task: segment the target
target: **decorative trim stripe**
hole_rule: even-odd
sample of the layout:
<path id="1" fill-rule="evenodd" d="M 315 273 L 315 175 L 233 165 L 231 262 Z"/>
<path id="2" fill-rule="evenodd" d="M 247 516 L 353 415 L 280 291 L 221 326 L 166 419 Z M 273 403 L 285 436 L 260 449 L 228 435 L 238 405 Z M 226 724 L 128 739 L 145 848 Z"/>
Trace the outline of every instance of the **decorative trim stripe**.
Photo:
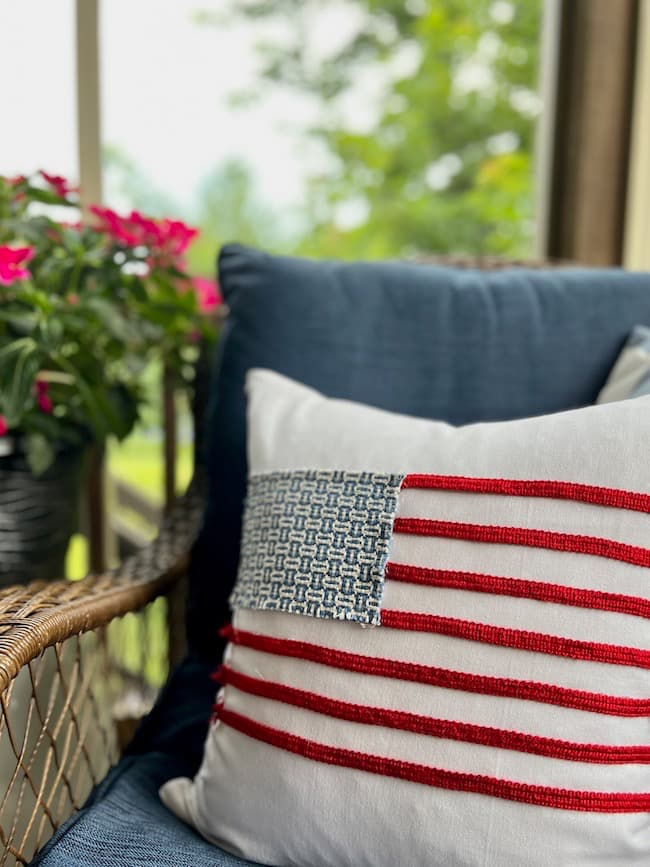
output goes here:
<path id="1" fill-rule="evenodd" d="M 405 564 L 389 562 L 387 565 L 385 579 L 422 585 L 457 589 L 490 594 L 532 599 L 594 610 L 602 610 L 650 618 L 650 600 L 639 597 L 594 590 L 582 589 L 537 581 L 496 576 L 488 574 L 420 567 Z"/>
<path id="2" fill-rule="evenodd" d="M 352 653 L 292 639 L 282 639 L 237 629 L 227 625 L 221 632 L 222 637 L 236 645 L 244 646 L 261 652 L 309 661 L 342 670 L 424 684 L 452 690 L 525 700 L 607 715 L 623 717 L 642 717 L 650 715 L 650 698 L 637 699 L 590 692 L 537 682 L 470 674 L 431 666 Z"/>
<path id="3" fill-rule="evenodd" d="M 224 686 L 230 685 L 247 694 L 269 699 L 331 717 L 355 723 L 391 728 L 437 738 L 454 740 L 569 761 L 599 764 L 650 764 L 650 745 L 621 746 L 579 743 L 527 734 L 515 731 L 453 721 L 407 712 L 346 702 L 283 684 L 252 677 L 223 664 L 215 673 L 215 680 Z"/>
<path id="4" fill-rule="evenodd" d="M 572 500 L 602 506 L 650 513 L 650 495 L 606 487 L 558 481 L 538 480 L 525 480 L 420 474 L 409 474 L 403 479 L 402 488 L 431 489 L 511 496 L 537 497 Z"/>
<path id="5" fill-rule="evenodd" d="M 449 790 L 475 793 L 539 806 L 584 812 L 607 813 L 633 813 L 650 811 L 650 793 L 612 793 L 589 791 L 579 791 L 534 785 L 480 775 L 457 772 L 322 744 L 261 723 L 223 707 L 218 712 L 220 722 L 253 739 L 313 761 L 367 772 Z"/>
<path id="6" fill-rule="evenodd" d="M 412 518 L 403 518 L 399 517 L 394 520 L 393 532 L 414 535 L 448 538 L 470 541 L 525 546 L 592 555 L 616 560 L 646 567 L 650 567 L 650 550 L 604 538 L 535 529 Z"/>
<path id="7" fill-rule="evenodd" d="M 629 647 L 570 639 L 548 634 L 495 626 L 488 624 L 428 614 L 381 609 L 381 626 L 400 630 L 433 633 L 482 643 L 580 660 L 650 669 L 650 651 Z"/>

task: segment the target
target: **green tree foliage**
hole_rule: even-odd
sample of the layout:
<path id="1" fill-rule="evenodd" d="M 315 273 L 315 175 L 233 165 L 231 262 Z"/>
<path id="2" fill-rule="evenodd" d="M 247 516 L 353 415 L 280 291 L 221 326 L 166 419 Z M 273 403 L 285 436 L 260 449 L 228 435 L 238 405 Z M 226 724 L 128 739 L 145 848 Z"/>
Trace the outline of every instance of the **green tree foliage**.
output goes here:
<path id="1" fill-rule="evenodd" d="M 318 122 L 306 134 L 324 144 L 323 171 L 310 181 L 306 204 L 308 230 L 297 248 L 304 253 L 345 257 L 374 257 L 457 250 L 518 256 L 530 253 L 533 210 L 532 150 L 539 102 L 536 92 L 542 0 L 248 0 L 232 0 L 226 11 L 219 14 L 219 26 L 244 20 L 259 31 L 260 80 L 249 98 L 263 98 L 271 87 L 292 88 L 315 103 Z M 331 50 L 323 50 L 327 25 L 335 13 L 349 25 L 332 31 Z M 376 85 L 374 98 L 364 97 L 363 81 Z M 198 20 L 211 23 L 206 12 Z M 367 119 L 361 125 L 354 113 Z"/>
<path id="2" fill-rule="evenodd" d="M 271 212 L 259 199 L 256 191 L 254 177 L 245 162 L 232 158 L 216 168 L 203 180 L 199 188 L 197 206 L 192 218 L 202 233 L 189 250 L 189 264 L 196 272 L 213 273 L 215 252 L 223 244 L 230 241 L 275 249 L 281 241 L 275 230 L 275 221 Z M 206 272 L 208 262 L 211 270 Z"/>

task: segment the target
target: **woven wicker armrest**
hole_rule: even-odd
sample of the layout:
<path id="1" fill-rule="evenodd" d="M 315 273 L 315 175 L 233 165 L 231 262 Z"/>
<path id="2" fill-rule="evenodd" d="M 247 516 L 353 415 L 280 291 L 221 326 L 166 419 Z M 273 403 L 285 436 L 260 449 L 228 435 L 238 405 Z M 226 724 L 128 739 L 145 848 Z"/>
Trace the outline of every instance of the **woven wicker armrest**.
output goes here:
<path id="1" fill-rule="evenodd" d="M 203 510 L 204 484 L 202 479 L 195 478 L 184 497 L 179 500 L 165 520 L 158 536 L 153 542 L 112 571 L 101 575 L 91 575 L 80 581 L 34 582 L 26 586 L 15 586 L 0 591 L 0 691 L 4 690 L 24 665 L 39 655 L 45 648 L 78 634 L 104 626 L 114 618 L 139 609 L 158 596 L 167 592 L 175 581 L 186 573 L 190 548 L 198 530 L 200 518 Z"/>
<path id="2" fill-rule="evenodd" d="M 116 701 L 131 707 L 140 700 L 138 689 L 147 681 L 146 666 L 159 657 L 166 630 L 163 621 L 173 615 L 173 600 L 183 588 L 180 579 L 186 574 L 190 549 L 199 529 L 204 503 L 204 480 L 198 475 L 167 517 L 157 538 L 118 568 L 103 575 L 91 575 L 81 581 L 34 582 L 27 586 L 15 586 L 0 591 L 0 865 L 26 864 L 60 824 L 82 805 L 91 789 L 118 758 L 121 735 L 115 719 Z M 125 648 L 138 651 L 138 662 L 123 653 Z M 152 622 L 155 627 L 152 633 L 146 632 Z"/>

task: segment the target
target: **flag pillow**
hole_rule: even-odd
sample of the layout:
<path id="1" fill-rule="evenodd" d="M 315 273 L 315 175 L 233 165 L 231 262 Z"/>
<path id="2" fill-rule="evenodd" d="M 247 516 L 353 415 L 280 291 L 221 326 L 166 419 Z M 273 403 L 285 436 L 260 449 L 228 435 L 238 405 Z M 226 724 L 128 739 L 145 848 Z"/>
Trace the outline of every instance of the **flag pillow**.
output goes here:
<path id="1" fill-rule="evenodd" d="M 240 564 L 213 722 L 197 777 L 169 781 L 161 790 L 162 801 L 209 840 L 247 859 L 283 867 L 393 867 L 399 865 L 455 867 L 647 865 L 650 860 L 650 478 L 646 470 L 650 422 L 650 397 L 530 419 L 457 428 L 332 399 L 268 371 L 253 371 L 248 378 L 250 483 L 245 511 Z"/>
<path id="2" fill-rule="evenodd" d="M 643 325 L 637 325 L 631 333 L 597 398 L 597 403 L 605 403 L 613 401 L 637 397 L 650 394 L 650 328 Z"/>

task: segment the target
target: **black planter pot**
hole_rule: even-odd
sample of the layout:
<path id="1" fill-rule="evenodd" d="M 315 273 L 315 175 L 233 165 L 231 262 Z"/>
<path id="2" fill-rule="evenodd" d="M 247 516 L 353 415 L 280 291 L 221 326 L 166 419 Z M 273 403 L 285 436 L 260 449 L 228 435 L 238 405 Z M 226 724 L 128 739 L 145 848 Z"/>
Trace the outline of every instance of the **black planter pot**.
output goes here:
<path id="1" fill-rule="evenodd" d="M 0 588 L 16 583 L 26 583 L 36 579 L 51 580 L 63 577 L 65 556 L 70 538 L 78 524 L 78 506 L 82 473 L 83 453 L 79 451 L 60 452 L 55 461 L 43 475 L 37 477 L 32 474 L 20 451 L 0 456 Z"/>

